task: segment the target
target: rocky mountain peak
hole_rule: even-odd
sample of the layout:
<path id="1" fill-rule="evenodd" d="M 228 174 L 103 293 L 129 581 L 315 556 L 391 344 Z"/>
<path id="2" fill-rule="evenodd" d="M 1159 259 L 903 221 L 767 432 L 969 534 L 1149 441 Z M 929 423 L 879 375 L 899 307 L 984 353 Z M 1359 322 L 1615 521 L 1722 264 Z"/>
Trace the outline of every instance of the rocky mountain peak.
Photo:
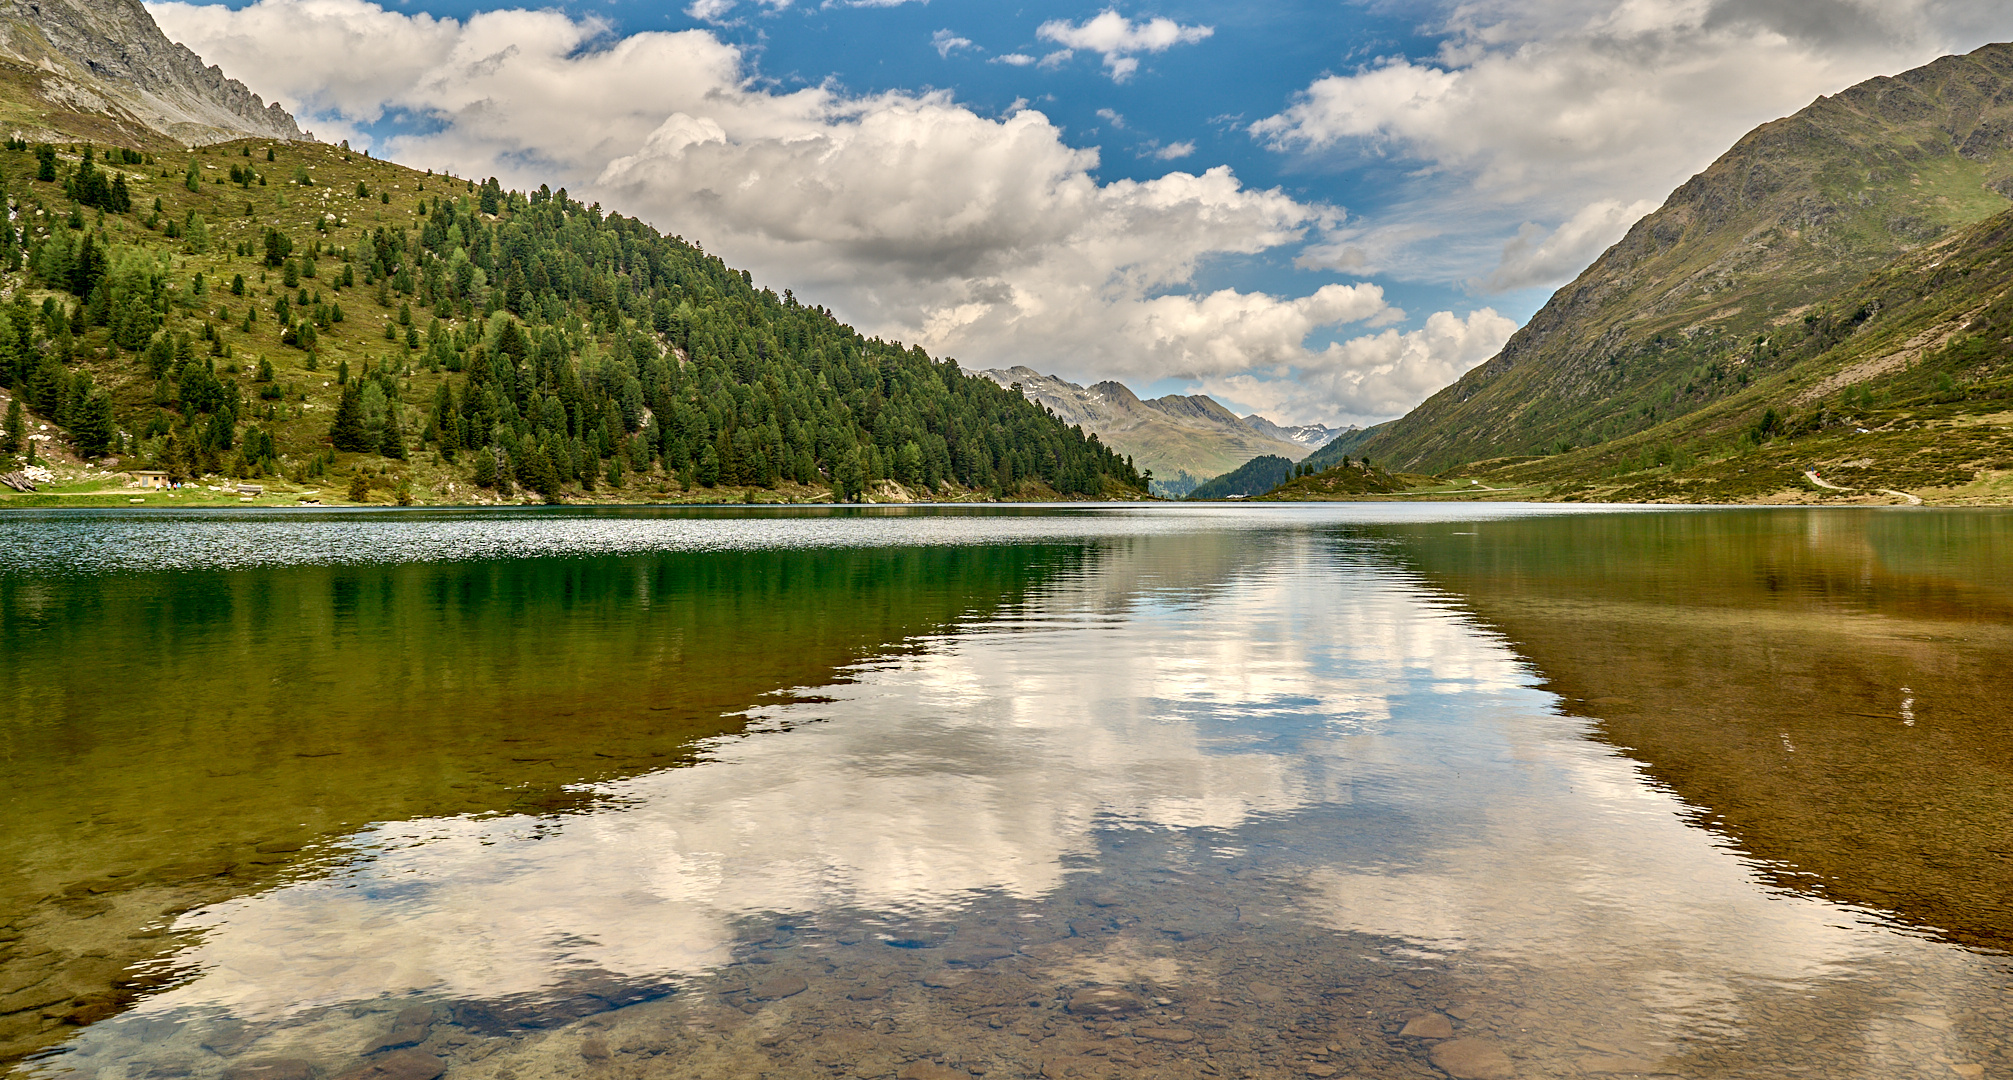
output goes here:
<path id="1" fill-rule="evenodd" d="M 1066 424 L 1079 425 L 1119 452 L 1133 456 L 1138 466 L 1165 480 L 1185 474 L 1193 481 L 1228 472 L 1257 456 L 1274 455 L 1298 460 L 1326 441 L 1290 436 L 1289 431 L 1260 418 L 1241 418 L 1207 395 L 1168 395 L 1144 401 L 1122 382 L 1108 380 L 1084 387 L 1021 365 L 1005 369 L 967 370 L 966 374 L 987 378 L 1002 386 L 1018 386 L 1023 394 L 1048 408 Z"/>
<path id="2" fill-rule="evenodd" d="M 293 117 L 277 103 L 267 104 L 240 81 L 229 78 L 216 66 L 206 66 L 193 50 L 169 40 L 139 0 L 0 0 L 0 56 L 33 70 L 40 78 L 39 93 L 49 104 L 77 112 L 102 114 L 194 145 L 252 136 L 296 141 L 304 138 Z"/>

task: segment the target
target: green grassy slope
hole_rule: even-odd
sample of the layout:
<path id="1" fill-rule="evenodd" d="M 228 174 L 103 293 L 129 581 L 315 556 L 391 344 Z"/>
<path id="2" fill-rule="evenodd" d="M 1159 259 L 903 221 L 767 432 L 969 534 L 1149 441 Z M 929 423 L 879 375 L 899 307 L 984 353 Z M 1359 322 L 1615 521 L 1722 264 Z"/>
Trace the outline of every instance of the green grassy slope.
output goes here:
<path id="1" fill-rule="evenodd" d="M 1561 454 L 1479 461 L 1450 473 L 1553 498 L 1689 502 L 1895 500 L 1904 492 L 1934 503 L 1998 503 L 2013 498 L 2013 211 L 2007 211 L 1901 259 L 1771 330 L 1744 388 L 1696 411 L 1622 438 Z"/>
<path id="2" fill-rule="evenodd" d="M 318 144 L 245 140 L 196 151 L 138 137 L 121 141 L 138 163 L 95 150 L 93 171 L 125 180 L 131 211 L 72 210 L 84 146 L 59 145 L 54 180 L 36 180 L 37 150 L 23 143 L 0 153 L 0 174 L 27 230 L 4 254 L 10 302 L 0 306 L 0 408 L 22 399 L 60 477 L 38 497 L 0 491 L 14 505 L 167 499 L 132 491 L 85 461 L 117 458 L 110 472 L 152 467 L 203 483 L 176 498 L 237 501 L 226 478 L 264 484 L 262 500 L 489 501 L 517 497 L 776 501 L 827 497 L 1136 497 L 1145 486 L 1127 461 L 1017 395 L 897 343 L 866 339 L 822 310 L 769 290 L 682 240 L 556 194 L 501 192 Z M 0 472 L 24 462 L 0 446 Z"/>
<path id="3" fill-rule="evenodd" d="M 1358 460 L 1342 462 L 1323 468 L 1302 463 L 1306 474 L 1289 477 L 1258 497 L 1267 501 L 1327 501 L 1356 499 L 1402 492 L 1422 484 L 1432 485 L 1432 477 L 1395 475 Z"/>
<path id="4" fill-rule="evenodd" d="M 1933 505 L 2013 503 L 2013 209 L 1908 254 L 1795 316 L 1778 319 L 1743 365 L 1744 383 L 1706 406 L 1623 437 L 1554 454 L 1504 456 L 1455 467 L 1434 478 L 1399 476 L 1409 497 L 1711 503 L 1770 502 L 1905 502 L 1913 498 Z M 1296 479 L 1266 497 L 1376 498 L 1376 491 L 1325 490 Z"/>
<path id="5" fill-rule="evenodd" d="M 1538 454 L 1630 436 L 1729 402 L 1786 364 L 1782 330 L 1893 260 L 2007 208 L 2013 188 L 2013 45 L 1999 43 L 1894 77 L 1873 79 L 1756 130 L 1676 192 L 1551 301 L 1493 358 L 1400 419 L 1376 429 L 1350 449 L 1399 470 L 1436 471 L 1479 459 Z"/>

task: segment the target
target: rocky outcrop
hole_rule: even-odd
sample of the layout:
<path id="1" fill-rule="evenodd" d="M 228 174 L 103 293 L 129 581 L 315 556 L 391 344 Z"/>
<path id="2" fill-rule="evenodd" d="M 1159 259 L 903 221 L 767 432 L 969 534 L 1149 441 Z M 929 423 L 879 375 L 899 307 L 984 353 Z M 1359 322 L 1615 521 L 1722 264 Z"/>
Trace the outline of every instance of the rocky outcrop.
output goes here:
<path id="1" fill-rule="evenodd" d="M 170 41 L 138 0 L 0 0 L 0 55 L 36 70 L 41 76 L 40 92 L 53 103 L 78 112 L 109 114 L 192 145 L 253 136 L 290 140 L 304 138 L 293 117 L 277 103 L 271 104 L 181 44 Z"/>

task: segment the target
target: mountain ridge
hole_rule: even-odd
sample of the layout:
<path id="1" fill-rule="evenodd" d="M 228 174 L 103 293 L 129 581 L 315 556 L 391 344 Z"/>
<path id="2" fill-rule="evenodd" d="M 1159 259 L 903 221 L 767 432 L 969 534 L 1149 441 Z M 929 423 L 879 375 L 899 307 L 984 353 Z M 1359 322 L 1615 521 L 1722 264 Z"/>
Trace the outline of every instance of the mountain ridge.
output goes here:
<path id="1" fill-rule="evenodd" d="M 1746 386 L 1769 331 L 1898 257 L 2013 205 L 2013 44 L 1997 43 L 1895 75 L 1867 80 L 1750 132 L 1643 219 L 1544 306 L 1496 355 L 1400 418 L 1376 427 L 1358 447 L 1397 468 L 1433 473 L 1466 461 L 1555 451 L 1637 433 L 1736 393 Z"/>
<path id="2" fill-rule="evenodd" d="M 1341 436 L 1360 430 L 1356 425 L 1339 428 L 1333 428 L 1320 424 L 1286 426 L 1277 424 L 1258 414 L 1254 413 L 1239 417 L 1242 422 L 1263 434 L 1282 441 L 1291 442 L 1316 450 Z"/>
<path id="3" fill-rule="evenodd" d="M 1156 488 L 1170 494 L 1187 494 L 1180 484 L 1190 481 L 1197 483 L 1233 471 L 1256 457 L 1273 455 L 1297 461 L 1341 433 L 1318 424 L 1288 429 L 1259 416 L 1241 417 L 1207 395 L 1170 395 L 1143 400 L 1120 381 L 1105 380 L 1086 387 L 1018 365 L 1007 369 L 966 370 L 1008 388 L 1018 384 L 1023 394 L 1045 406 L 1067 424 L 1079 425 L 1156 475 Z"/>
<path id="4" fill-rule="evenodd" d="M 94 114 L 189 145 L 207 145 L 248 136 L 297 141 L 305 139 L 294 118 L 276 102 L 268 104 L 256 92 L 166 36 L 138 0 L 8 0 L 0 9 L 0 59 L 15 65 L 11 81 L 40 101 L 46 112 Z M 56 128 L 30 120 L 17 100 L 7 120 L 23 138 L 58 133 Z"/>

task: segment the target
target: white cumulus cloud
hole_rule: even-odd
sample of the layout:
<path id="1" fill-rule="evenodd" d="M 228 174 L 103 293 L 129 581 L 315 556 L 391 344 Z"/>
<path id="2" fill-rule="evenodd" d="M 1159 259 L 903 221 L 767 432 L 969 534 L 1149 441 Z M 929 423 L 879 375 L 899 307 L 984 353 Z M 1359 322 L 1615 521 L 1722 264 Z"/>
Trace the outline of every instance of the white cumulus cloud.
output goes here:
<path id="1" fill-rule="evenodd" d="M 1319 360 L 1303 344 L 1316 329 L 1363 321 L 1386 322 L 1402 319 L 1404 313 L 1387 305 L 1381 288 L 1372 284 L 1331 284 L 1308 296 L 1290 300 L 1227 289 L 1201 296 L 1167 295 L 1143 301 L 1128 311 L 1125 326 L 1127 336 L 1148 346 L 1172 374 L 1193 377 L 1219 377 L 1253 367 L 1286 368 Z"/>
<path id="2" fill-rule="evenodd" d="M 1501 289 L 1568 279 L 1634 219 L 1754 127 L 1858 81 L 1920 65 L 1942 54 L 2013 34 L 2013 5 L 1928 0 L 1557 0 L 1536 4 L 1498 0 L 1464 0 L 1441 7 L 1439 53 L 1430 57 L 1390 57 L 1315 80 L 1281 112 L 1252 124 L 1251 133 L 1275 148 L 1345 165 L 1367 154 L 1421 164 L 1411 198 L 1391 207 L 1355 241 L 1330 244 L 1320 265 L 1341 268 L 1406 265 L 1419 275 Z M 1509 237 L 1493 270 L 1474 266 L 1472 244 L 1401 254 L 1407 242 L 1439 242 L 1433 222 L 1459 214 L 1471 232 L 1495 228 Z"/>
<path id="3" fill-rule="evenodd" d="M 1197 43 L 1213 35 L 1213 28 L 1208 26 L 1185 26 L 1163 17 L 1136 23 L 1112 10 L 1107 10 L 1080 25 L 1066 20 L 1049 20 L 1037 29 L 1038 37 L 1070 49 L 1100 53 L 1110 78 L 1122 83 L 1136 73 L 1139 65 L 1137 54 L 1163 52 L 1176 45 Z"/>
<path id="4" fill-rule="evenodd" d="M 726 18 L 737 5 L 738 0 L 695 0 L 683 10 L 687 15 L 698 20 L 723 25 L 739 22 Z M 758 5 L 774 12 L 791 6 L 793 0 L 757 0 Z M 851 6 L 890 6 L 890 4 L 873 0 L 865 0 L 865 3 L 856 3 Z M 891 3 L 900 3 L 904 0 L 891 0 Z"/>
<path id="5" fill-rule="evenodd" d="M 948 29 L 941 29 L 932 34 L 932 45 L 938 52 L 941 57 L 946 58 L 954 51 L 974 48 L 975 44 L 971 39 L 961 36 Z"/>
<path id="6" fill-rule="evenodd" d="M 1199 380 L 1208 392 L 1242 402 L 1266 415 L 1306 415 L 1325 407 L 1357 422 L 1398 415 L 1499 351 L 1518 324 L 1487 307 L 1462 316 L 1443 311 L 1429 315 L 1420 329 L 1405 331 L 1394 329 L 1340 341 L 1299 360 L 1295 378 L 1267 378 L 1258 373 L 1246 372 Z"/>
<path id="7" fill-rule="evenodd" d="M 1245 184 L 1227 167 L 1100 182 L 1097 149 L 1070 146 L 1047 115 L 1021 106 L 999 117 L 981 116 L 944 93 L 849 96 L 828 85 L 783 92 L 753 78 L 741 51 L 705 30 L 612 36 L 603 24 L 553 11 L 498 10 L 460 21 L 392 12 L 362 0 L 261 0 L 241 9 L 171 2 L 152 8 L 170 35 L 302 112 L 318 131 L 362 139 L 362 126 L 396 109 L 428 122 L 378 148 L 393 159 L 527 188 L 547 182 L 682 235 L 770 282 L 832 307 L 867 332 L 907 341 L 976 366 L 1027 365 L 1073 377 L 1285 379 L 1324 356 L 1305 340 L 1335 327 L 1394 317 L 1375 287 L 1330 285 L 1300 297 L 1236 291 L 1191 296 L 1197 267 L 1210 257 L 1262 255 L 1339 225 L 1339 210 Z M 1281 421 L 1334 420 L 1334 408 L 1301 394 Z M 1365 380 L 1411 386 L 1410 376 L 1378 360 Z M 1396 402 L 1411 390 L 1356 396 Z"/>

